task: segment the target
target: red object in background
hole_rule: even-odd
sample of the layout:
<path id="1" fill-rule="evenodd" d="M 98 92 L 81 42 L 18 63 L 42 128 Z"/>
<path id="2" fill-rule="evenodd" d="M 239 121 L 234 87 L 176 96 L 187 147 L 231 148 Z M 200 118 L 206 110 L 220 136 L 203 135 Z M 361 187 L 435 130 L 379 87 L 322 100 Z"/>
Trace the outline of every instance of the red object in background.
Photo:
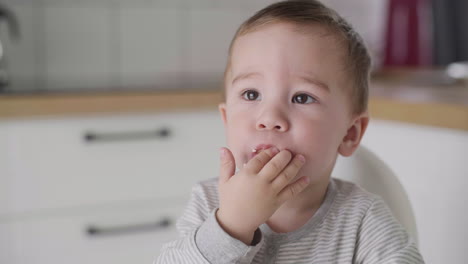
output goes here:
<path id="1" fill-rule="evenodd" d="M 432 23 L 431 6 L 429 0 L 389 0 L 388 11 L 388 15 L 385 50 L 384 66 L 428 66 L 432 65 Z"/>

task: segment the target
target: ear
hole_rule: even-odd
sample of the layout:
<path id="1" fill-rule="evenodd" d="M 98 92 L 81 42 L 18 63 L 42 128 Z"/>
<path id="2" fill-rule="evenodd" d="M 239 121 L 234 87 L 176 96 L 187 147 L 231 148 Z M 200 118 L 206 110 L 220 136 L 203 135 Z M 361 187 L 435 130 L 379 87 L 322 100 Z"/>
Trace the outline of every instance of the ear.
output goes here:
<path id="1" fill-rule="evenodd" d="M 227 122 L 226 107 L 226 103 L 220 103 L 218 106 L 219 111 L 221 115 L 222 121 L 223 119 L 224 126 L 226 126 Z"/>
<path id="2" fill-rule="evenodd" d="M 365 132 L 369 122 L 369 116 L 367 112 L 364 112 L 354 119 L 347 131 L 347 132 L 340 145 L 338 151 L 341 155 L 346 157 L 351 156 L 358 147 L 363 136 Z"/>

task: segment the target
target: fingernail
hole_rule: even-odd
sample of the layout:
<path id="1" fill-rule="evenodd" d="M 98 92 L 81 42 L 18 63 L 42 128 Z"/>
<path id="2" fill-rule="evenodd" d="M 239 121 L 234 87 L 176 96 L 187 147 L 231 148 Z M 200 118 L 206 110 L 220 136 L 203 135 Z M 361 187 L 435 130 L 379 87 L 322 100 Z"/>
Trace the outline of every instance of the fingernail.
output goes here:
<path id="1" fill-rule="evenodd" d="M 299 154 L 297 157 L 299 160 L 300 161 L 303 163 L 305 163 L 305 157 L 303 155 Z"/>
<path id="2" fill-rule="evenodd" d="M 279 151 L 279 149 L 275 147 L 272 147 L 270 150 L 273 155 L 277 154 Z"/>
<path id="3" fill-rule="evenodd" d="M 223 158 L 225 156 L 226 152 L 227 151 L 223 148 L 220 148 L 220 157 Z"/>

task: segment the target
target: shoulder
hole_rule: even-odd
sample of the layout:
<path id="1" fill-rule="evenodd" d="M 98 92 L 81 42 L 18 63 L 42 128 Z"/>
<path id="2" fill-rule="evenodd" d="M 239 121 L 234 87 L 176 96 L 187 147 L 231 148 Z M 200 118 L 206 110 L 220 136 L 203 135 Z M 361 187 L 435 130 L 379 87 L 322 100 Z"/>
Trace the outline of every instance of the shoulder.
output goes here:
<path id="1" fill-rule="evenodd" d="M 339 212 L 339 216 L 347 218 L 345 222 L 348 224 L 352 222 L 356 230 L 356 259 L 360 260 L 365 263 L 379 263 L 385 260 L 394 263 L 400 263 L 404 260 L 410 258 L 415 260 L 415 263 L 423 263 L 422 259 L 414 242 L 404 228 L 396 219 L 387 205 L 381 197 L 368 191 L 353 183 L 338 179 L 332 179 L 336 192 L 336 207 L 335 212 Z"/>
<path id="2" fill-rule="evenodd" d="M 352 210 L 361 212 L 363 217 L 368 216 L 374 214 L 379 215 L 387 217 L 385 218 L 381 218 L 382 221 L 387 220 L 394 220 L 391 212 L 389 208 L 383 199 L 383 198 L 376 194 L 370 192 L 364 189 L 358 185 L 354 183 L 347 181 L 339 179 L 333 179 L 333 183 L 335 187 L 336 193 L 336 198 L 343 207 L 348 208 L 348 210 Z"/>
<path id="3" fill-rule="evenodd" d="M 382 200 L 378 195 L 369 192 L 364 189 L 356 184 L 342 179 L 332 178 L 330 184 L 332 184 L 335 191 L 335 203 L 345 208 L 362 211 L 362 210 L 366 211 L 373 206 L 373 204 Z"/>
<path id="4" fill-rule="evenodd" d="M 177 227 L 182 234 L 186 234 L 201 225 L 218 206 L 217 178 L 213 178 L 208 180 L 202 181 L 195 184 L 192 188 L 190 198 L 184 210 L 182 216 L 178 220 L 176 224 Z"/>
<path id="5" fill-rule="evenodd" d="M 382 222 L 394 221 L 392 214 L 381 197 L 375 194 L 371 193 L 354 183 L 340 179 L 332 178 L 330 184 L 332 185 L 332 189 L 335 193 L 332 207 L 330 211 L 331 216 L 337 219 L 342 219 L 346 224 L 347 228 L 360 228 L 365 220 L 370 217 L 373 221 L 384 221 Z M 372 215 L 377 215 L 383 216 L 376 220 Z"/>
<path id="6" fill-rule="evenodd" d="M 201 203 L 205 206 L 208 211 L 213 210 L 218 207 L 219 203 L 218 184 L 218 178 L 209 178 L 211 179 L 204 180 L 196 183 L 192 188 L 192 199 Z"/>
<path id="7" fill-rule="evenodd" d="M 218 184 L 218 179 L 217 177 L 213 177 L 202 181 L 197 182 L 194 186 L 194 188 L 199 188 L 197 187 L 204 188 L 216 188 L 217 190 Z"/>
<path id="8" fill-rule="evenodd" d="M 199 194 L 203 194 L 209 197 L 218 197 L 218 178 L 212 178 L 197 182 L 192 188 L 192 192 L 195 193 Z"/>

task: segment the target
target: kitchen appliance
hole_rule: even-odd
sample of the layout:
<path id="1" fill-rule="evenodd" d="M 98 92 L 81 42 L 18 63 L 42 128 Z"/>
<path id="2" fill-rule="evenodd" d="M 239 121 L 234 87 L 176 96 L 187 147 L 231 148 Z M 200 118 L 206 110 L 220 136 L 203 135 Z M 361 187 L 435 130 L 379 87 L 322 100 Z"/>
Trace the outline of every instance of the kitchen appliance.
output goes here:
<path id="1" fill-rule="evenodd" d="M 0 4 L 0 23 L 7 23 L 7 27 L 9 32 L 9 35 L 12 40 L 19 40 L 19 24 L 16 15 L 9 9 L 5 5 Z M 7 60 L 6 51 L 3 44 L 0 38 L 0 91 L 9 84 L 10 80 L 7 68 Z"/>

